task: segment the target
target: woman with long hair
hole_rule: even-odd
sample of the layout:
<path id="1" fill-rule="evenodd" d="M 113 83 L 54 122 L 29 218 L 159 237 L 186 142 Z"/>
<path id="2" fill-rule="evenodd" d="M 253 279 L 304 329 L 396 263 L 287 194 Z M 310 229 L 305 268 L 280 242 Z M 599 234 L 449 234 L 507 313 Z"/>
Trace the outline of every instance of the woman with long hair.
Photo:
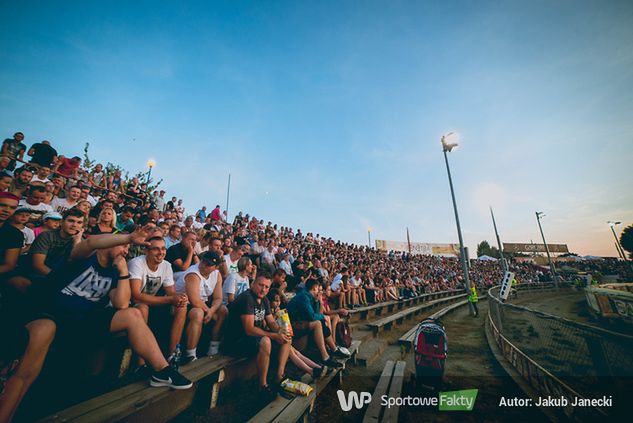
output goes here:
<path id="1" fill-rule="evenodd" d="M 103 208 L 98 217 L 97 222 L 90 230 L 91 235 L 103 234 L 107 234 L 115 232 L 116 228 L 116 215 L 113 209 L 109 208 Z"/>

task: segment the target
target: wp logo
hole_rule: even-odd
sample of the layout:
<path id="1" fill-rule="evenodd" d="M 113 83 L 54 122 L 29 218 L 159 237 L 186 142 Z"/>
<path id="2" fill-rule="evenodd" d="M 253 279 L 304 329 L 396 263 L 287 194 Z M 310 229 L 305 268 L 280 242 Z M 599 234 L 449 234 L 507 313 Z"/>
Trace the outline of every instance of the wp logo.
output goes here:
<path id="1" fill-rule="evenodd" d="M 372 397 L 371 393 L 367 392 L 363 392 L 359 393 L 355 391 L 351 391 L 345 396 L 344 390 L 338 390 L 337 394 L 341 408 L 342 410 L 346 412 L 351 410 L 354 405 L 357 409 L 361 409 L 366 404 L 370 404 Z"/>

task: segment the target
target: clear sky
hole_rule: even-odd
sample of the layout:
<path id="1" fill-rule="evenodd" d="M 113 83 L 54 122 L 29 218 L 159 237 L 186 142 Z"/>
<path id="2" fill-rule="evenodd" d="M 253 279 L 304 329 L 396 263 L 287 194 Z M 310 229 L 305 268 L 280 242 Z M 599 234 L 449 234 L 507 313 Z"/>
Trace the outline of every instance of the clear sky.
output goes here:
<path id="1" fill-rule="evenodd" d="M 367 243 L 367 227 L 373 227 L 372 239 L 404 240 L 407 225 L 415 242 L 457 242 L 457 236 L 439 138 L 445 132 L 458 131 L 461 146 L 449 155 L 465 240 L 472 250 L 480 240 L 495 241 L 487 205 L 493 205 L 504 242 L 540 242 L 534 211 L 546 212 L 543 224 L 548 242 L 566 243 L 579 254 L 616 255 L 613 238 L 606 223 L 610 218 L 633 224 L 633 194 L 630 167 L 633 163 L 633 2 L 627 1 L 318 1 L 284 2 L 38 1 L 0 2 L 0 128 L 6 138 L 19 129 L 25 133 L 27 146 L 46 138 L 62 153 L 79 156 L 86 141 L 93 159 L 118 163 L 132 171 L 144 170 L 148 157 L 157 160 L 154 175 L 165 180 L 164 189 L 183 198 L 190 211 L 225 203 L 228 172 L 232 175 L 230 213 L 242 210 L 265 219 L 355 243 Z"/>

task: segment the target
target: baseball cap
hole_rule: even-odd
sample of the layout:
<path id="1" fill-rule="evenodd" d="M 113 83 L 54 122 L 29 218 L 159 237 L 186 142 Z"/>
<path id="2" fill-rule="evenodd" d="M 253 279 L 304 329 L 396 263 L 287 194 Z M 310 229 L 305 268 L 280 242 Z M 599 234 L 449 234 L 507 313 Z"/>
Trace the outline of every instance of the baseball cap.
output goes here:
<path id="1" fill-rule="evenodd" d="M 29 207 L 25 206 L 20 206 L 18 207 L 17 207 L 14 213 L 15 214 L 24 212 L 31 213 L 32 211 Z"/>
<path id="2" fill-rule="evenodd" d="M 48 213 L 44 214 L 42 219 L 45 220 L 49 219 L 58 220 L 62 220 L 62 216 L 60 213 L 54 212 L 46 212 Z"/>
<path id="3" fill-rule="evenodd" d="M 205 251 L 200 257 L 201 261 L 204 261 L 206 264 L 214 266 L 218 266 L 223 262 L 223 258 L 218 255 L 215 251 Z"/>

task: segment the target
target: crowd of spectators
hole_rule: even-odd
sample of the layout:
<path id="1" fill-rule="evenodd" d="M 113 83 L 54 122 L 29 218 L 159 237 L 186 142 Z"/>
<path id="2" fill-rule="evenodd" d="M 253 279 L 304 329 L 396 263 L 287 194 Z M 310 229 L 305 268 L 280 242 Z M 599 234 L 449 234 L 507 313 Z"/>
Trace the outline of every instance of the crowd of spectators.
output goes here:
<path id="1" fill-rule="evenodd" d="M 118 170 L 108 174 L 100 163 L 89 169 L 82 168 L 81 158 L 60 156 L 47 140 L 26 149 L 22 132 L 3 142 L 0 160 L 0 299 L 0 366 L 5 369 L 0 404 L 0 421 L 9 421 L 27 390 L 39 374 L 50 346 L 59 343 L 75 343 L 80 350 L 89 342 L 103 342 L 109 333 L 125 332 L 137 359 L 137 373 L 148 376 L 151 385 L 187 389 L 192 383 L 179 373 L 174 363 L 179 343 L 184 346 L 180 360 L 182 367 L 204 355 L 226 354 L 256 358 L 260 391 L 267 399 L 283 393 L 279 386 L 288 360 L 303 371 L 317 378 L 328 368 L 341 366 L 334 358 L 350 355 L 347 350 L 336 342 L 336 325 L 355 307 L 450 289 L 463 289 L 460 262 L 455 258 L 382 251 L 267 222 L 240 211 L 231 222 L 218 204 L 210 213 L 205 206 L 191 214 L 177 197 L 166 199 L 164 191 L 147 192 L 147 185 L 134 178 L 126 181 Z M 473 260 L 470 266 L 471 281 L 483 288 L 496 284 L 503 277 L 498 264 Z M 520 283 L 536 282 L 544 277 L 543 269 L 530 264 L 511 264 Z M 317 353 L 308 354 L 293 347 L 293 339 L 308 336 Z M 148 325 L 151 315 L 162 312 L 169 316 L 169 324 L 157 329 Z M 288 311 L 292 333 L 279 318 L 280 310 Z M 267 376 L 271 356 L 276 359 L 275 376 Z M 157 330 L 167 333 L 168 342 L 161 347 Z"/>

